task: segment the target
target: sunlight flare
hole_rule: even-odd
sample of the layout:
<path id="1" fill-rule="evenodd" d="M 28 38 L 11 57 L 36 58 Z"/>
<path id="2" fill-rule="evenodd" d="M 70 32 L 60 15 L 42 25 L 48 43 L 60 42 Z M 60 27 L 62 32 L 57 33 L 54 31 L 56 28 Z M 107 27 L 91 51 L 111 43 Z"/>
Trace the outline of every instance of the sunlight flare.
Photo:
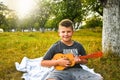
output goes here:
<path id="1" fill-rule="evenodd" d="M 4 3 L 8 8 L 14 10 L 17 14 L 19 18 L 23 18 L 29 16 L 31 14 L 32 10 L 33 10 L 37 7 L 36 3 L 37 5 L 38 0 L 0 0 L 0 2 Z"/>
<path id="2" fill-rule="evenodd" d="M 35 4 L 34 0 L 19 0 L 15 3 L 17 4 L 16 7 L 16 11 L 19 17 L 24 17 L 28 14 L 30 14 L 30 13 L 35 6 Z"/>

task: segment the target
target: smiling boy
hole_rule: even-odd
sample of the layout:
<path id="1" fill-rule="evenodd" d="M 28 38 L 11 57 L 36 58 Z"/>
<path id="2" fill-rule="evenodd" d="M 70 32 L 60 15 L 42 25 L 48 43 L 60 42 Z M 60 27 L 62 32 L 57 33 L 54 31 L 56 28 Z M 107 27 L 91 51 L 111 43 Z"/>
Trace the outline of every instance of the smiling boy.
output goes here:
<path id="1" fill-rule="evenodd" d="M 82 55 L 80 56 L 86 55 L 85 49 L 84 48 L 81 44 L 76 41 L 72 40 L 72 37 L 74 32 L 73 27 L 73 23 L 72 21 L 68 19 L 66 19 L 62 20 L 59 24 L 58 29 L 58 33 L 60 37 L 60 40 L 53 44 L 46 53 L 42 60 L 41 65 L 47 67 L 58 66 L 62 66 L 66 68 L 63 70 L 58 70 L 54 69 L 46 78 L 45 80 L 102 80 L 102 77 L 96 75 L 84 70 L 80 65 L 81 64 L 85 64 L 87 63 L 87 59 L 79 59 L 78 55 L 79 56 Z M 71 62 L 70 60 L 66 58 L 62 58 L 55 60 L 53 58 L 55 54 L 57 54 L 58 53 L 66 54 L 70 53 L 74 55 L 75 57 L 74 59 L 75 65 L 71 67 Z"/>

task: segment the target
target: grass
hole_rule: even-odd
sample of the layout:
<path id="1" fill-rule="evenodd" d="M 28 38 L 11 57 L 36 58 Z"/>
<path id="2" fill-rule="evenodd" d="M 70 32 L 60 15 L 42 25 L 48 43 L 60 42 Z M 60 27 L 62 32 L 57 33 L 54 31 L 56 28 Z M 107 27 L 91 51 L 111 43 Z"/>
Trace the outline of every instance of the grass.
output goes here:
<path id="1" fill-rule="evenodd" d="M 25 56 L 29 58 L 35 58 L 43 56 L 48 49 L 52 44 L 58 40 L 59 40 L 59 36 L 58 36 L 57 32 L 47 32 L 43 33 L 39 32 L 25 32 L 27 33 L 19 32 L 13 32 L 15 33 L 9 32 L 3 32 L 5 33 L 0 33 L 0 80 L 21 80 L 22 72 L 17 71 L 15 68 L 15 62 L 21 62 L 22 58 Z M 104 55 L 102 58 L 94 59 L 90 59 L 88 64 L 87 64 L 90 68 L 94 68 L 96 72 L 100 73 L 104 78 L 104 80 L 120 80 L 120 63 L 120 57 L 116 56 L 118 55 L 113 55 L 112 53 Z M 84 30 L 80 30 L 76 32 L 75 31 L 73 38 L 75 40 L 81 43 L 85 48 L 87 53 L 91 53 L 96 51 L 100 51 L 102 46 L 101 43 L 102 37 L 101 33 L 102 31 Z"/>

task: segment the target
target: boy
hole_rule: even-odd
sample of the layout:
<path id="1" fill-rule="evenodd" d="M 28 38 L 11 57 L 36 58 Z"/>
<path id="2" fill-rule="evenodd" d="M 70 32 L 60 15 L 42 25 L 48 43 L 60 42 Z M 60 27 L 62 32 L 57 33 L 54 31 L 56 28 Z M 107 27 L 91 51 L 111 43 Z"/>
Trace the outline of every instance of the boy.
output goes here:
<path id="1" fill-rule="evenodd" d="M 41 65 L 44 66 L 48 67 L 55 66 L 62 66 L 66 68 L 63 70 L 56 70 L 56 69 L 51 72 L 46 78 L 45 80 L 102 80 L 102 77 L 96 75 L 82 69 L 83 68 L 79 65 L 81 64 L 85 64 L 87 63 L 87 59 L 79 59 L 78 56 L 86 55 L 85 51 L 82 45 L 79 43 L 73 40 L 72 41 L 72 36 L 74 32 L 73 29 L 73 25 L 72 21 L 68 19 L 65 19 L 63 20 L 59 23 L 58 32 L 61 39 L 51 46 L 51 48 L 47 51 L 45 57 L 44 55 L 42 62 L 41 60 Z M 70 53 L 74 55 L 75 56 L 74 59 L 75 65 L 71 67 L 71 62 L 68 58 L 64 57 L 56 60 L 53 59 L 54 55 L 58 53 L 60 53 L 65 54 Z"/>

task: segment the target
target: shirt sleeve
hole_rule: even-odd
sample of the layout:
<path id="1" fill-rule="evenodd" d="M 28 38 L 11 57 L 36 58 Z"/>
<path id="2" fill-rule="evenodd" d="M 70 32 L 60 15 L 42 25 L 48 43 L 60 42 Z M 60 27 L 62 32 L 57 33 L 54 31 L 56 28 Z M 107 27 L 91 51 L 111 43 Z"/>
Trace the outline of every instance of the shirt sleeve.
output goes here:
<path id="1" fill-rule="evenodd" d="M 45 54 L 43 58 L 43 60 L 51 60 L 53 57 L 55 53 L 55 44 L 51 46 Z"/>
<path id="2" fill-rule="evenodd" d="M 82 55 L 86 55 L 86 52 L 84 47 L 79 43 L 79 47 L 78 52 L 79 50 L 79 55 L 84 56 Z"/>

